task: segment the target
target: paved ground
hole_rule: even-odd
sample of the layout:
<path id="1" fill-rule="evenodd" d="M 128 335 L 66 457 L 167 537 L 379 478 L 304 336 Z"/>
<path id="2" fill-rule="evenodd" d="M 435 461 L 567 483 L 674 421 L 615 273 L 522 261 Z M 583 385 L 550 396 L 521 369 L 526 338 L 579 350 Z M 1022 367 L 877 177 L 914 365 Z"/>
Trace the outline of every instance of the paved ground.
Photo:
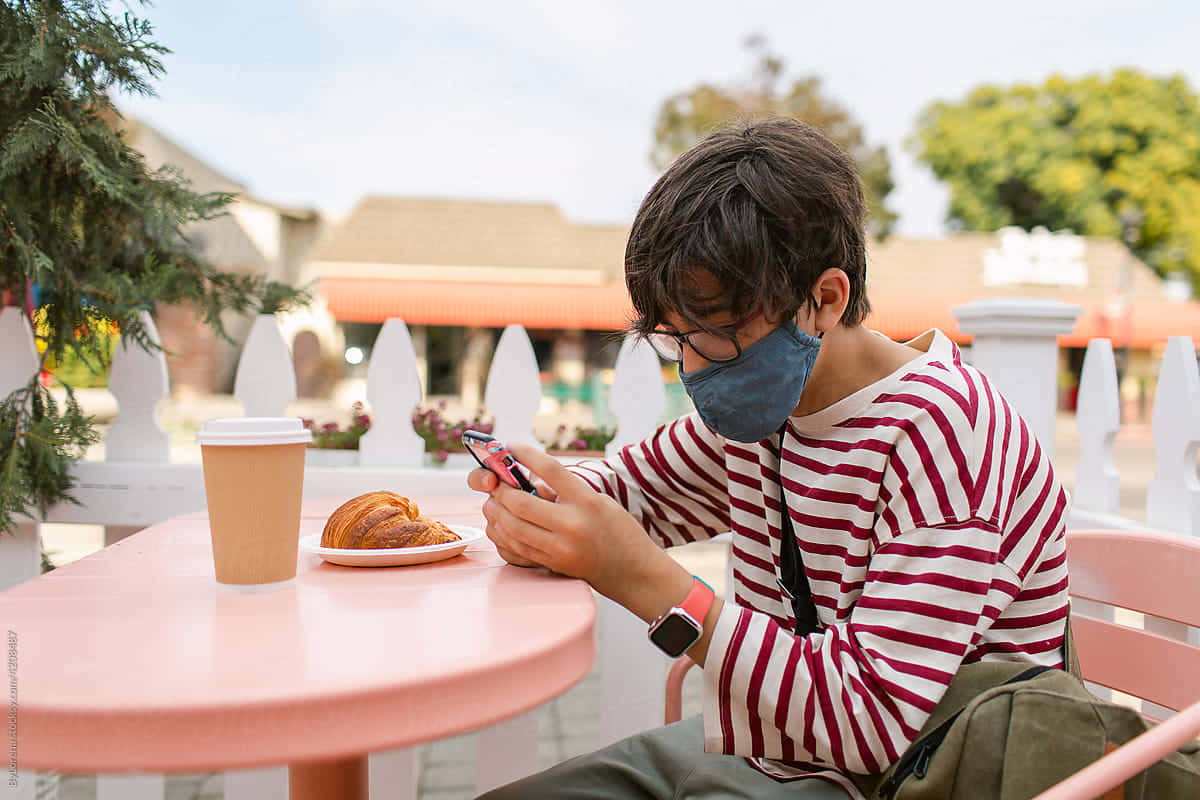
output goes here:
<path id="1" fill-rule="evenodd" d="M 546 766 L 594 748 L 599 734 L 600 689 L 598 676 L 594 672 L 566 694 L 543 707 L 539 713 L 541 736 L 539 751 L 541 763 Z M 419 749 L 419 795 L 422 800 L 456 800 L 473 796 L 472 736 L 463 736 L 427 745 Z M 1133 519 L 1144 519 L 1145 486 L 1154 472 L 1154 451 L 1148 428 L 1131 426 L 1118 435 L 1114 454 L 1122 479 L 1120 514 Z M 103 539 L 96 526 L 48 526 L 47 546 L 58 550 L 57 559 L 70 560 L 94 550 Z M 704 543 L 690 547 L 677 554 L 690 570 L 710 581 L 720 592 L 724 585 L 726 558 L 724 547 Z M 167 800 L 218 800 L 223 797 L 220 774 L 174 776 L 167 780 Z M 1078 438 L 1072 416 L 1060 416 L 1056 430 L 1055 461 L 1064 484 L 1072 486 L 1078 458 Z M 69 777 L 62 782 L 62 800 L 94 800 L 95 780 L 87 777 Z M 685 685 L 685 714 L 700 713 L 698 678 L 694 673 Z"/>

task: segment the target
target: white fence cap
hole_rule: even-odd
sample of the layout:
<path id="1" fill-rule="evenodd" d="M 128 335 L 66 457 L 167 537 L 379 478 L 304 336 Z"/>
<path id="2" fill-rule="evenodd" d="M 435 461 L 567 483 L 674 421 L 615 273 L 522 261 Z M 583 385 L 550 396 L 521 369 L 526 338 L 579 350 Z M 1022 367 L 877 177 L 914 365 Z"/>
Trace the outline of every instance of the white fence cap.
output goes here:
<path id="1" fill-rule="evenodd" d="M 996 297 L 979 300 L 952 308 L 952 312 L 957 319 L 961 330 L 968 334 L 1016 336 L 1055 336 L 1069 333 L 1074 329 L 1076 321 L 1083 311 L 1083 307 L 1047 298 L 1021 297 Z"/>

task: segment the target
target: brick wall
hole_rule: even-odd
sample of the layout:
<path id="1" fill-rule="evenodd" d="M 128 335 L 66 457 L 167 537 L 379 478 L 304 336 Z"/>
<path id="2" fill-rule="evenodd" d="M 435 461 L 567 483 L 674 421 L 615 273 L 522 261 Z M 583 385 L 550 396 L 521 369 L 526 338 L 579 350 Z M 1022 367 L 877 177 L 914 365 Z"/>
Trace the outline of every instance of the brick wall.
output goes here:
<path id="1" fill-rule="evenodd" d="M 155 319 L 163 347 L 167 352 L 167 362 L 171 391 L 176 394 L 212 394 L 215 390 L 218 335 L 201 321 L 189 305 L 173 306 L 160 305 L 156 310 Z"/>

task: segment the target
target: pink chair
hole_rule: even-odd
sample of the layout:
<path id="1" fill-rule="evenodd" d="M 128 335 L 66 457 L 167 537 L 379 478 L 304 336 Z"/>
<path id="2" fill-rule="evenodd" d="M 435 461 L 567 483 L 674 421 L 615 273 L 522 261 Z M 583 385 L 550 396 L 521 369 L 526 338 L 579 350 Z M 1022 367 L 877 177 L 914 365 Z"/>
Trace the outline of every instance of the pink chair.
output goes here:
<path id="1" fill-rule="evenodd" d="M 1089 615 L 1073 604 L 1072 627 L 1083 674 L 1088 681 L 1146 700 L 1176 712 L 1146 733 L 1116 749 L 1074 775 L 1037 796 L 1034 800 L 1090 800 L 1123 783 L 1173 750 L 1200 736 L 1200 646 L 1145 630 L 1131 628 Z M 1200 628 L 1200 539 L 1163 533 L 1098 530 L 1067 532 L 1071 596 L 1137 612 Z M 673 664 L 666 683 L 665 723 L 669 724 L 681 718 L 683 678 L 694 663 L 686 655 Z"/>

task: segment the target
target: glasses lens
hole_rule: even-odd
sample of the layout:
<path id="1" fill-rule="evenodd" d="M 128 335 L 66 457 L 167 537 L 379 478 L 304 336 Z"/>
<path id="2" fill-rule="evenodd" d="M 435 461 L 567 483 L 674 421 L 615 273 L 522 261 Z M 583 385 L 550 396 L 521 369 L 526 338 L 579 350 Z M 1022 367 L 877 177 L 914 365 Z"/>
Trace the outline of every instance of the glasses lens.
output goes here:
<path id="1" fill-rule="evenodd" d="M 679 341 L 673 337 L 669 335 L 658 333 L 651 333 L 646 337 L 654 350 L 663 358 L 667 360 L 677 362 L 682 360 L 682 351 Z"/>
<path id="2" fill-rule="evenodd" d="M 687 338 L 688 343 L 696 353 L 706 360 L 713 362 L 729 361 L 737 357 L 739 352 L 736 342 L 732 339 L 705 332 L 691 334 Z"/>

